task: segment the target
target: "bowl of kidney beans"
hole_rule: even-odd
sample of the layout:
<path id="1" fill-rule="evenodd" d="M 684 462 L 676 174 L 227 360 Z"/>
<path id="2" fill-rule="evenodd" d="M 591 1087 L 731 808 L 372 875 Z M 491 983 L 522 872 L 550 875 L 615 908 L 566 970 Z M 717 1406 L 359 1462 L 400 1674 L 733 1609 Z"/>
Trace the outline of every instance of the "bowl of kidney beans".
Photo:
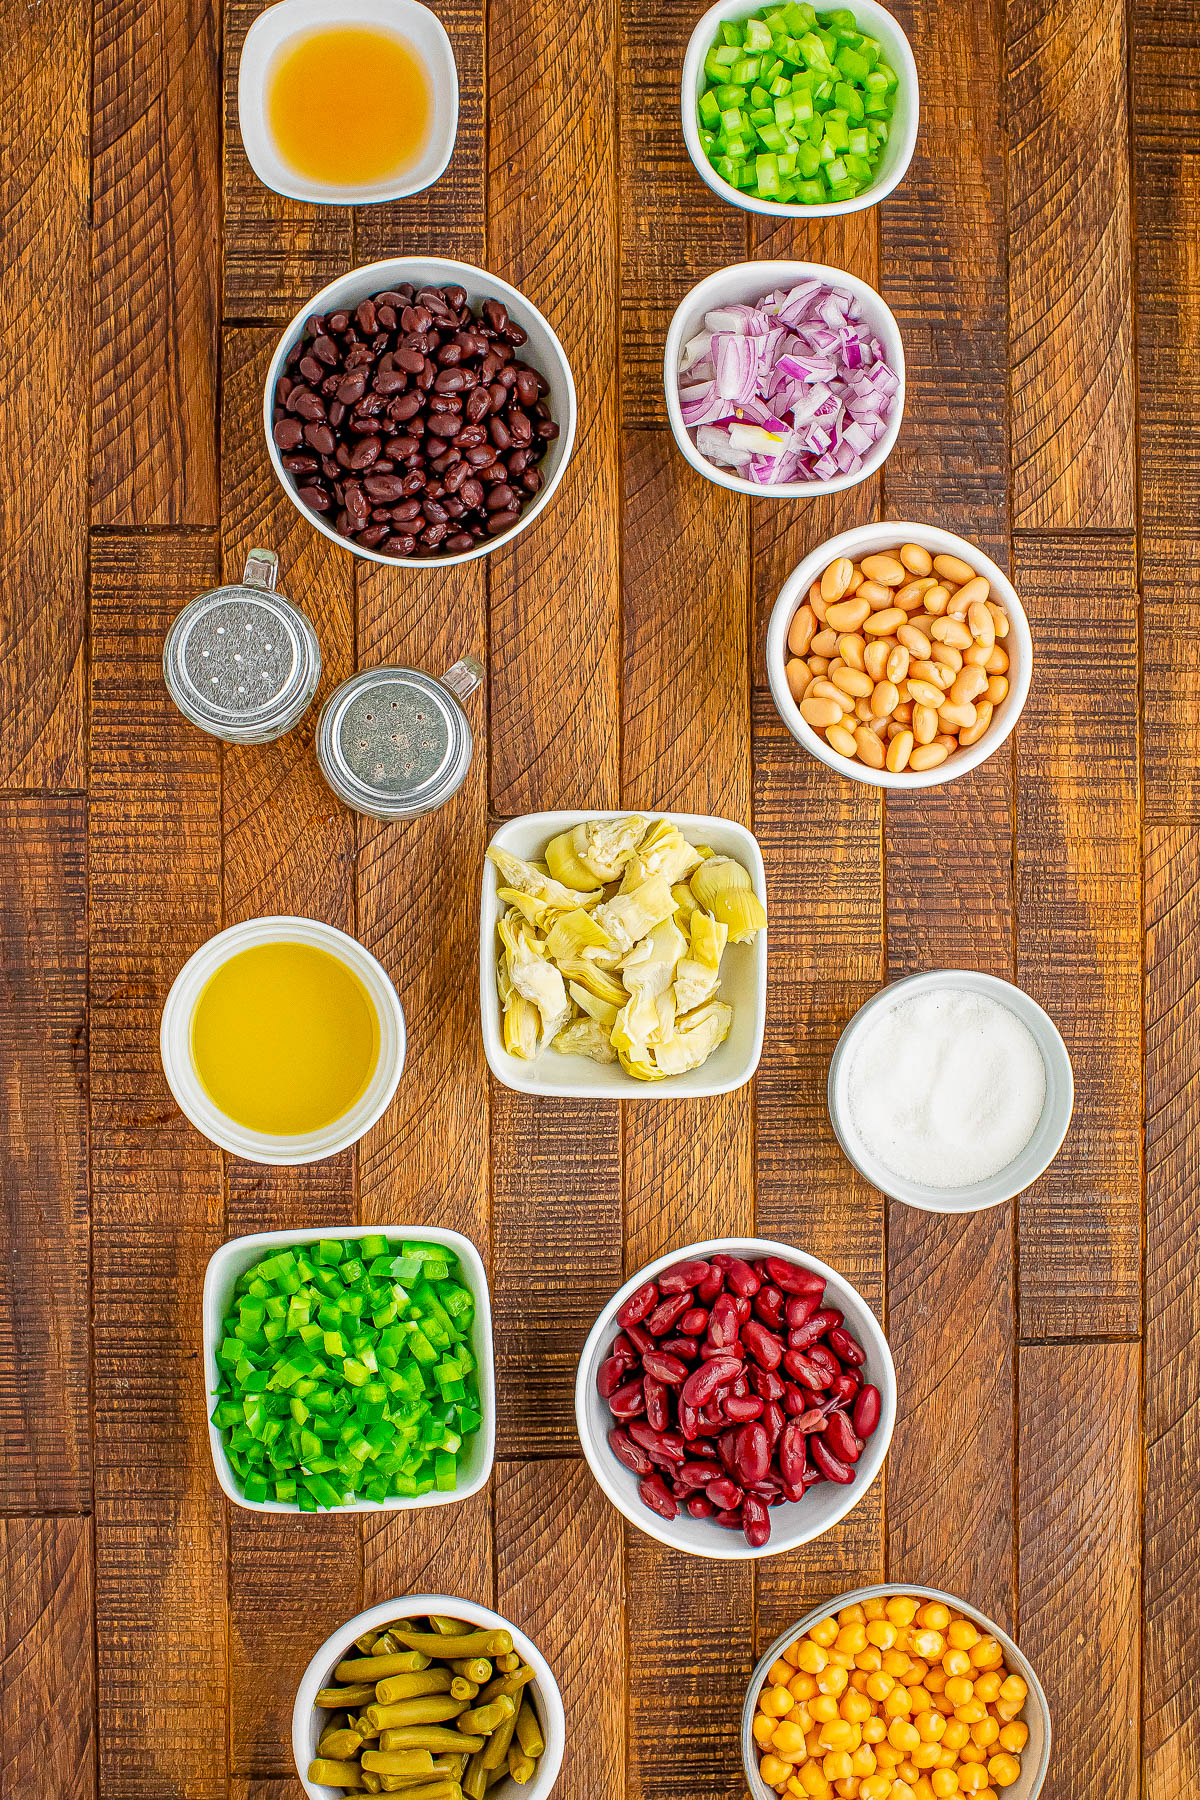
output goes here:
<path id="1" fill-rule="evenodd" d="M 403 258 L 364 266 L 328 285 L 290 323 L 275 351 L 264 388 L 264 421 L 271 462 L 288 495 L 311 524 L 353 553 L 383 564 L 460 563 L 484 555 L 526 527 L 548 502 L 567 466 L 576 424 L 576 394 L 565 351 L 548 322 L 516 288 L 473 266 L 437 258 Z"/>
<path id="2" fill-rule="evenodd" d="M 845 1515 L 867 1491 L 882 1466 L 895 1420 L 895 1373 L 886 1339 L 869 1306 L 851 1285 L 831 1267 L 785 1244 L 763 1239 L 716 1239 L 672 1252 L 646 1267 L 613 1296 L 597 1320 L 581 1355 L 576 1386 L 576 1417 L 585 1454 L 598 1481 L 624 1515 L 653 1537 L 693 1554 L 731 1560 L 770 1555 L 812 1540 Z"/>

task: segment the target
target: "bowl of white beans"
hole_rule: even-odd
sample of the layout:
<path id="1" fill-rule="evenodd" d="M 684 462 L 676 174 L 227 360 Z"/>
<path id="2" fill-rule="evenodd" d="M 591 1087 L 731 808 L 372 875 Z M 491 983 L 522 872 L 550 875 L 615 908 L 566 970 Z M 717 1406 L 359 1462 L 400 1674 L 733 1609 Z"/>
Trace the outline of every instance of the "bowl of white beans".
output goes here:
<path id="1" fill-rule="evenodd" d="M 884 520 L 846 532 L 818 546 L 789 576 L 775 604 L 768 629 L 767 666 L 773 701 L 787 729 L 813 756 L 848 779 L 883 788 L 926 788 L 961 778 L 988 760 L 1011 734 L 1028 696 L 1032 667 L 1032 641 L 1028 619 L 1015 589 L 994 561 L 969 542 L 936 526 Z"/>

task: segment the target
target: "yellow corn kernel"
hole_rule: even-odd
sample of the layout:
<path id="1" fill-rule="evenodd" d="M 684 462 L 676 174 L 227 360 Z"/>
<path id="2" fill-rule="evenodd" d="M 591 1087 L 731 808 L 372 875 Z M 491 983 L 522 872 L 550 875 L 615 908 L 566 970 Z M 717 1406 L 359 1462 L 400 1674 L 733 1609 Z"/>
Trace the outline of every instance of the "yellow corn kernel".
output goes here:
<path id="1" fill-rule="evenodd" d="M 760 1695 L 758 1704 L 761 1711 L 772 1717 L 781 1718 L 790 1710 L 794 1702 L 789 1688 L 785 1686 L 775 1686 L 764 1689 Z"/>
<path id="2" fill-rule="evenodd" d="M 851 1623 L 840 1627 L 835 1644 L 835 1650 L 852 1657 L 867 1646 L 865 1626 L 859 1623 Z"/>
<path id="3" fill-rule="evenodd" d="M 972 1742 L 981 1747 L 988 1747 L 999 1739 L 1001 1727 L 998 1721 L 989 1715 L 970 1727 Z"/>
<path id="4" fill-rule="evenodd" d="M 881 1702 L 886 1700 L 897 1684 L 892 1675 L 885 1671 L 881 1670 L 869 1676 L 866 1686 L 866 1692 L 873 1700 Z"/>
<path id="5" fill-rule="evenodd" d="M 804 1640 L 799 1640 L 787 1648 L 782 1654 L 782 1658 L 794 1667 L 798 1667 L 798 1655 Z"/>
<path id="6" fill-rule="evenodd" d="M 912 1751 L 921 1740 L 919 1733 L 914 1725 L 904 1718 L 893 1718 L 888 1730 L 888 1740 L 894 1748 L 906 1754 Z"/>
<path id="7" fill-rule="evenodd" d="M 827 1647 L 833 1643 L 836 1638 L 838 1628 L 835 1618 L 827 1617 L 810 1628 L 807 1635 L 810 1640 L 822 1647 Z"/>
<path id="8" fill-rule="evenodd" d="M 1028 1728 L 1024 1723 L 1016 1722 L 1007 1724 L 1001 1727 L 998 1740 L 1002 1749 L 1007 1752 L 1018 1753 L 1024 1749 L 1028 1741 L 1029 1733 Z"/>
<path id="9" fill-rule="evenodd" d="M 909 1648 L 912 1653 L 925 1660 L 936 1660 L 941 1657 L 945 1649 L 945 1639 L 942 1633 L 932 1629 L 925 1628 L 910 1634 Z"/>
<path id="10" fill-rule="evenodd" d="M 996 1700 L 993 1709 L 995 1716 L 1004 1723 L 1012 1722 L 1018 1715 L 1024 1703 L 1007 1705 L 1003 1700 Z"/>
<path id="11" fill-rule="evenodd" d="M 927 1776 L 921 1776 L 914 1786 L 914 1794 L 917 1800 L 936 1800 L 930 1781 Z"/>
<path id="12" fill-rule="evenodd" d="M 910 1759 L 907 1758 L 896 1767 L 896 1777 L 909 1783 L 914 1782 L 920 1777 L 920 1771 Z"/>
<path id="13" fill-rule="evenodd" d="M 752 1729 L 755 1740 L 759 1745 L 768 1742 L 776 1727 L 776 1721 L 771 1716 L 760 1711 L 754 1717 Z"/>
<path id="14" fill-rule="evenodd" d="M 918 1602 L 910 1597 L 899 1595 L 887 1599 L 885 1610 L 887 1618 L 896 1625 L 909 1626 L 916 1617 Z"/>
<path id="15" fill-rule="evenodd" d="M 927 1709 L 920 1712 L 914 1719 L 914 1723 L 921 1739 L 929 1743 L 939 1743 L 943 1738 L 947 1729 L 947 1721 L 943 1715 L 932 1709 Z"/>
<path id="16" fill-rule="evenodd" d="M 869 1673 L 882 1668 L 882 1655 L 880 1650 L 872 1645 L 868 1645 L 864 1650 L 856 1654 L 854 1661 L 856 1670 Z"/>
<path id="17" fill-rule="evenodd" d="M 1007 1704 L 1012 1704 L 1018 1702 L 1023 1703 L 1028 1693 L 1028 1687 L 1022 1678 L 1014 1674 L 1010 1674 L 1003 1682 L 999 1691 L 999 1698 Z"/>
<path id="18" fill-rule="evenodd" d="M 856 1668 L 851 1674 L 847 1691 L 865 1694 L 867 1681 L 873 1670 Z"/>
<path id="19" fill-rule="evenodd" d="M 840 1800 L 858 1800 L 859 1792 L 859 1783 L 856 1778 L 851 1777 L 834 1783 L 834 1791 Z"/>
<path id="20" fill-rule="evenodd" d="M 821 1725 L 819 1732 L 819 1741 L 823 1749 L 831 1751 L 849 1750 L 854 1747 L 858 1736 L 857 1728 L 839 1717 Z"/>
<path id="21" fill-rule="evenodd" d="M 915 1800 L 916 1791 L 907 1781 L 897 1780 L 893 1785 L 891 1792 L 890 1800 Z"/>
<path id="22" fill-rule="evenodd" d="M 826 1650 L 821 1644 L 810 1640 L 800 1644 L 797 1659 L 797 1668 L 802 1672 L 815 1676 L 824 1670 L 829 1662 Z"/>
<path id="23" fill-rule="evenodd" d="M 882 1660 L 883 1671 L 898 1679 L 905 1678 L 912 1666 L 911 1659 L 901 1650 L 897 1648 L 884 1653 Z"/>
<path id="24" fill-rule="evenodd" d="M 797 1772 L 802 1791 L 813 1800 L 828 1800 L 832 1790 L 817 1762 L 808 1761 Z"/>
<path id="25" fill-rule="evenodd" d="M 981 1637 L 978 1643 L 971 1647 L 969 1654 L 973 1665 L 979 1669 L 997 1668 L 1003 1661 L 1003 1651 L 997 1640 L 989 1635 Z"/>
<path id="26" fill-rule="evenodd" d="M 1000 1788 L 1011 1786 L 1020 1776 L 1020 1764 L 1017 1758 L 1004 1752 L 992 1756 L 987 1765 L 987 1771 L 991 1780 Z"/>
<path id="27" fill-rule="evenodd" d="M 904 1681 L 907 1686 L 922 1682 L 929 1671 L 929 1663 L 918 1656 L 910 1659 L 910 1666 Z"/>
<path id="28" fill-rule="evenodd" d="M 862 1605 L 855 1603 L 838 1611 L 837 1619 L 840 1626 L 865 1624 L 866 1614 Z"/>
<path id="29" fill-rule="evenodd" d="M 932 1696 L 922 1684 L 905 1684 L 909 1695 L 911 1713 L 915 1716 L 921 1713 L 932 1709 Z"/>
<path id="30" fill-rule="evenodd" d="M 802 1671 L 793 1671 L 787 1685 L 789 1691 L 796 1701 L 806 1701 L 812 1698 L 817 1692 L 816 1683 L 812 1674 Z"/>
<path id="31" fill-rule="evenodd" d="M 959 1790 L 959 1782 L 957 1772 L 952 1769 L 940 1769 L 933 1772 L 930 1780 L 933 1791 L 939 1800 L 944 1800 L 945 1796 L 956 1794 Z"/>
<path id="32" fill-rule="evenodd" d="M 960 1762 L 967 1764 L 981 1764 L 986 1763 L 988 1754 L 987 1748 L 980 1746 L 973 1741 L 969 1741 L 961 1747 L 956 1754 Z"/>
<path id="33" fill-rule="evenodd" d="M 886 1738 L 886 1723 L 882 1718 L 875 1716 L 863 1723 L 862 1734 L 864 1743 L 871 1745 L 876 1745 Z"/>
<path id="34" fill-rule="evenodd" d="M 830 1751 L 824 1756 L 821 1766 L 826 1779 L 832 1782 L 850 1779 L 853 1774 L 851 1758 L 847 1751 Z"/>
<path id="35" fill-rule="evenodd" d="M 816 1677 L 819 1692 L 824 1695 L 839 1696 L 845 1691 L 849 1679 L 847 1671 L 839 1666 L 832 1663 Z"/>
<path id="36" fill-rule="evenodd" d="M 968 1650 L 979 1641 L 981 1635 L 973 1622 L 965 1618 L 953 1620 L 947 1629 L 947 1640 L 954 1648 Z"/>
<path id="37" fill-rule="evenodd" d="M 781 1656 L 772 1665 L 767 1676 L 767 1681 L 771 1684 L 777 1686 L 787 1686 L 794 1672 L 791 1666 Z"/>
<path id="38" fill-rule="evenodd" d="M 945 1682 L 944 1699 L 954 1708 L 965 1705 L 975 1697 L 973 1683 L 965 1677 L 951 1677 Z"/>
<path id="39" fill-rule="evenodd" d="M 797 1702 L 786 1716 L 786 1722 L 797 1724 L 806 1733 L 811 1729 L 813 1722 L 807 1704 Z"/>
<path id="40" fill-rule="evenodd" d="M 960 1649 L 948 1648 L 941 1659 L 941 1665 L 947 1677 L 960 1677 L 969 1676 L 973 1666 L 966 1650 Z"/>
<path id="41" fill-rule="evenodd" d="M 916 1621 L 919 1625 L 944 1633 L 948 1628 L 951 1616 L 949 1611 L 942 1602 L 930 1601 L 921 1606 L 916 1615 Z"/>
<path id="42" fill-rule="evenodd" d="M 870 1620 L 866 1627 L 866 1636 L 869 1643 L 883 1650 L 891 1649 L 896 1641 L 898 1627 L 889 1620 L 877 1617 Z"/>
<path id="43" fill-rule="evenodd" d="M 818 1694 L 808 1703 L 810 1714 L 815 1722 L 823 1723 L 838 1717 L 838 1705 L 836 1697 L 830 1695 Z"/>
<path id="44" fill-rule="evenodd" d="M 903 1753 L 893 1748 L 885 1738 L 878 1742 L 875 1746 L 878 1768 L 881 1772 L 891 1773 L 903 1758 Z"/>
<path id="45" fill-rule="evenodd" d="M 938 1695 L 944 1692 L 945 1687 L 948 1676 L 943 1660 L 942 1665 L 931 1667 L 926 1676 L 923 1684 L 931 1694 Z"/>
<path id="46" fill-rule="evenodd" d="M 874 1773 L 877 1767 L 877 1758 L 874 1750 L 870 1744 L 864 1743 L 851 1753 L 851 1758 L 854 1775 L 860 1777 Z"/>
<path id="47" fill-rule="evenodd" d="M 969 1741 L 969 1726 L 956 1719 L 950 1719 L 946 1721 L 942 1741 L 943 1746 L 952 1751 L 957 1751 Z"/>
<path id="48" fill-rule="evenodd" d="M 809 1758 L 819 1763 L 824 1753 L 823 1747 L 820 1740 L 820 1730 L 819 1726 L 814 1726 L 806 1736 L 806 1753 Z"/>
<path id="49" fill-rule="evenodd" d="M 882 1620 L 885 1615 L 885 1601 L 883 1597 L 878 1596 L 863 1602 L 862 1607 L 864 1618 L 868 1621 Z"/>
<path id="50" fill-rule="evenodd" d="M 881 1774 L 875 1774 L 864 1778 L 860 1785 L 859 1792 L 860 1800 L 888 1800 L 895 1790 L 891 1778 Z"/>
<path id="51" fill-rule="evenodd" d="M 784 1792 L 793 1796 L 795 1800 L 804 1800 L 804 1791 L 796 1775 L 792 1774 L 785 1785 Z"/>
<path id="52" fill-rule="evenodd" d="M 942 1766 L 942 1753 L 940 1745 L 935 1742 L 928 1742 L 922 1741 L 911 1754 L 911 1759 L 917 1770 L 928 1771 Z"/>
<path id="53" fill-rule="evenodd" d="M 982 1766 L 968 1764 L 958 1770 L 960 1792 L 976 1795 L 988 1786 L 988 1777 L 986 1771 Z"/>
<path id="54" fill-rule="evenodd" d="M 854 1668 L 854 1653 L 839 1648 L 835 1645 L 829 1652 L 829 1662 L 831 1666 L 841 1667 L 849 1673 Z"/>
<path id="55" fill-rule="evenodd" d="M 778 1788 L 793 1774 L 791 1766 L 773 1754 L 767 1754 L 762 1757 L 759 1764 L 759 1772 L 767 1786 Z"/>
<path id="56" fill-rule="evenodd" d="M 797 1725 L 783 1720 L 777 1727 L 771 1739 L 771 1745 L 778 1755 L 789 1761 L 798 1761 L 807 1754 L 806 1733 Z"/>
<path id="57" fill-rule="evenodd" d="M 975 1696 L 988 1704 L 995 1702 L 999 1694 L 1002 1678 L 1001 1674 L 997 1669 L 978 1674 L 975 1683 Z"/>
<path id="58" fill-rule="evenodd" d="M 861 1725 L 872 1713 L 871 1703 L 864 1694 L 851 1689 L 842 1698 L 839 1705 L 839 1711 L 843 1719 Z"/>

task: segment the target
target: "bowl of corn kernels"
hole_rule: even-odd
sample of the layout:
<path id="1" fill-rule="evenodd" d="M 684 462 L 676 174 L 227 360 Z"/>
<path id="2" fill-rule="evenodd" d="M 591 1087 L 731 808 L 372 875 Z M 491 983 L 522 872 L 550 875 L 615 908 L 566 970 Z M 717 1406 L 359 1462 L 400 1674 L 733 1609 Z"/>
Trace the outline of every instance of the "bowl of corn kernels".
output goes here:
<path id="1" fill-rule="evenodd" d="M 1032 1800 L 1041 1792 L 1049 1761 L 1051 1730 L 1047 1699 L 1034 1670 L 1016 1644 L 985 1615 L 951 1594 L 916 1586 L 884 1585 L 859 1589 L 812 1611 L 772 1643 L 754 1671 L 743 1708 L 742 1751 L 747 1782 L 754 1800 L 939 1800 L 962 1794 L 974 1800 Z"/>
<path id="2" fill-rule="evenodd" d="M 773 699 L 785 726 L 814 756 L 845 777 L 875 786 L 900 789 L 935 786 L 967 774 L 995 754 L 1014 728 L 1029 691 L 1032 657 L 1031 629 L 1019 598 L 1002 570 L 973 544 L 937 527 L 887 520 L 848 531 L 822 544 L 792 572 L 775 603 L 767 635 L 767 667 Z"/>

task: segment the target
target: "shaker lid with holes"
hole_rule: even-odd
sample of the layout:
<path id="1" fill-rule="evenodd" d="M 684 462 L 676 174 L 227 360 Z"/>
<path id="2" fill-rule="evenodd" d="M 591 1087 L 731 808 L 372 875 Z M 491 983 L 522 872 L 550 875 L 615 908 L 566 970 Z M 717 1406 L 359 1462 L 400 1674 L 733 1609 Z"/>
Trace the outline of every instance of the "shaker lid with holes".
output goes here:
<path id="1" fill-rule="evenodd" d="M 482 682 L 483 669 L 477 658 L 468 655 L 439 680 L 410 668 L 383 666 L 362 671 L 338 687 L 325 702 L 318 725 L 316 751 L 320 768 L 333 792 L 353 809 L 380 819 L 410 819 L 440 807 L 460 787 L 470 765 L 473 743 L 470 724 L 457 696 L 464 698 Z"/>
<path id="2" fill-rule="evenodd" d="M 260 743 L 282 736 L 299 722 L 316 692 L 322 667 L 319 646 L 310 622 L 289 600 L 275 591 L 279 562 L 274 552 L 256 547 L 248 553 L 242 582 L 214 589 L 189 602 L 172 624 L 163 650 L 164 679 L 174 702 L 189 720 L 212 735 L 233 743 Z"/>

